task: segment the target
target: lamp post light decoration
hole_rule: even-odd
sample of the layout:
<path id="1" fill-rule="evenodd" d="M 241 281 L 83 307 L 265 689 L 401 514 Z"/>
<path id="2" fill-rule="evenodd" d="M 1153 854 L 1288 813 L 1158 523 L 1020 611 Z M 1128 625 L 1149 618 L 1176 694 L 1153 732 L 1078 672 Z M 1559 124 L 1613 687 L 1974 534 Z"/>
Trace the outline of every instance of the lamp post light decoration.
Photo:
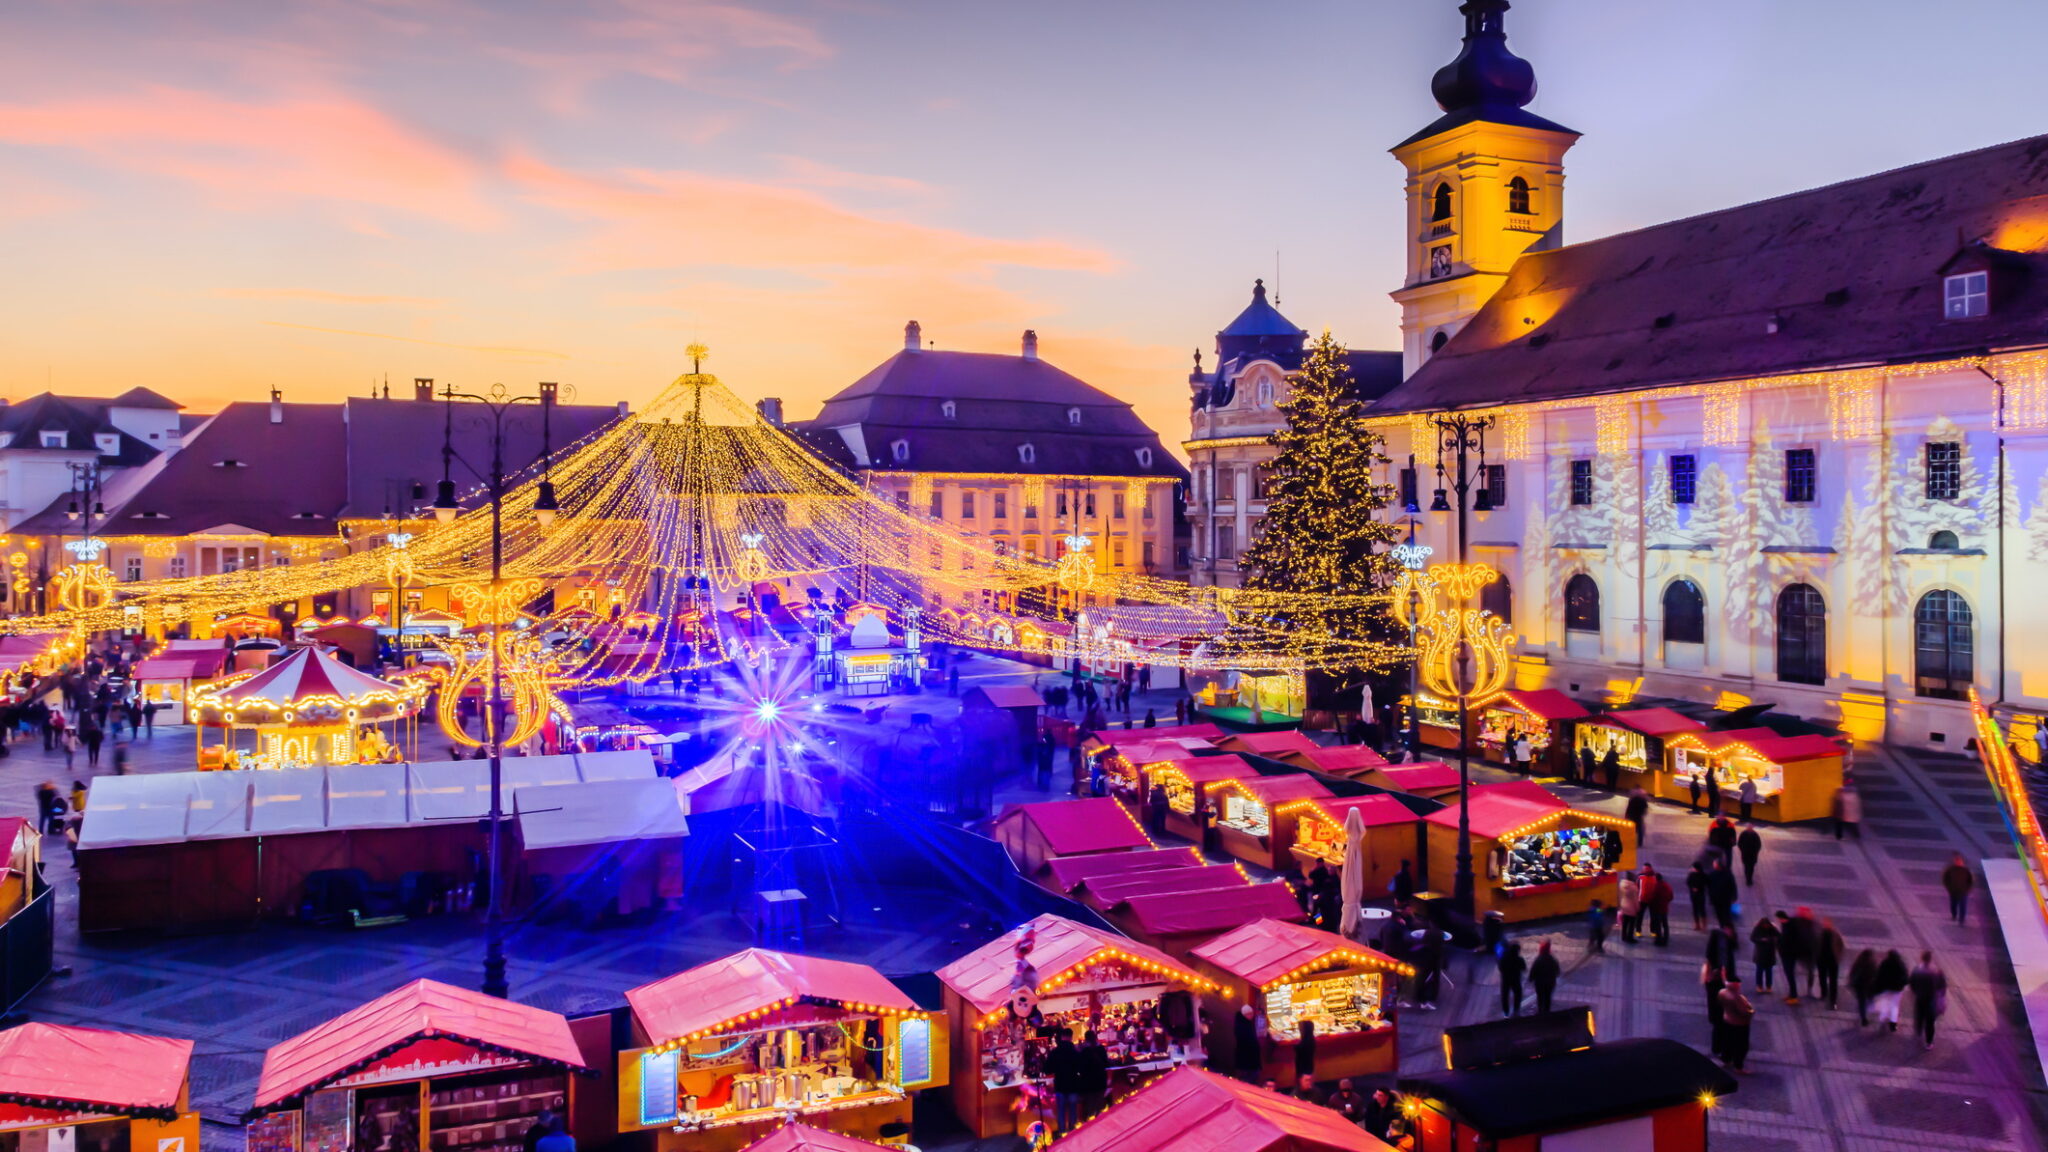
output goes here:
<path id="1" fill-rule="evenodd" d="M 99 560 L 107 548 L 107 542 L 93 535 L 94 520 L 106 516 L 102 495 L 102 474 L 98 462 L 68 463 L 73 482 L 66 508 L 66 518 L 80 523 L 81 537 L 62 546 L 74 557 L 72 562 L 55 574 L 51 586 L 61 607 L 68 611 L 84 611 L 99 607 L 111 600 L 114 588 L 113 573 Z"/>
<path id="2" fill-rule="evenodd" d="M 469 588 L 466 603 L 474 605 L 489 630 L 484 667 L 478 677 L 486 684 L 486 707 L 482 726 L 483 742 L 488 751 L 490 789 L 487 840 L 486 957 L 481 991 L 500 998 L 509 996 L 503 935 L 503 750 L 508 741 L 503 730 L 507 652 L 503 626 L 518 614 L 512 596 L 538 594 L 538 581 L 520 581 L 517 589 L 507 587 L 504 580 L 504 507 L 509 483 L 504 456 L 507 417 L 521 404 L 538 404 L 542 418 L 541 476 L 531 508 L 536 524 L 544 529 L 552 525 L 558 508 L 551 480 L 550 422 L 559 389 L 555 383 L 541 383 L 533 395 L 513 396 L 500 384 L 484 395 L 456 392 L 452 385 L 444 387 L 444 472 L 433 507 L 435 516 L 444 525 L 454 522 L 461 512 L 452 470 L 457 461 L 484 483 L 489 500 L 491 555 L 490 582 L 484 589 Z M 491 456 L 487 469 L 477 469 L 456 452 L 453 438 L 454 402 L 459 399 L 473 403 L 488 432 Z M 444 692 L 441 707 L 444 725 L 459 698 Z M 521 696 L 532 699 L 530 676 L 515 672 L 521 682 Z M 545 713 L 529 720 L 536 728 Z M 453 686 L 458 694 L 467 676 Z"/>

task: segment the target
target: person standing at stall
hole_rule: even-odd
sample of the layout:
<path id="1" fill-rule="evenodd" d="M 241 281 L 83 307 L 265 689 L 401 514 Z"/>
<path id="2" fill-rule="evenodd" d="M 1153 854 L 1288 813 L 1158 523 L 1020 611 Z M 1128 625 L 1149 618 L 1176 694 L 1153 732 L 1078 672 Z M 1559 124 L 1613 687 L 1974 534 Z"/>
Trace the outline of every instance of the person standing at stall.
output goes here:
<path id="1" fill-rule="evenodd" d="M 1233 1021 L 1233 1070 L 1237 1078 L 1247 1083 L 1257 1083 L 1261 1077 L 1263 1058 L 1262 1046 L 1254 1005 L 1244 1004 Z"/>
<path id="2" fill-rule="evenodd" d="M 1630 791 L 1625 810 L 1625 817 L 1634 827 L 1636 844 L 1639 849 L 1645 846 L 1647 814 L 1649 810 L 1649 797 L 1643 788 L 1637 787 Z"/>
<path id="3" fill-rule="evenodd" d="M 1707 804 L 1707 813 L 1710 818 L 1717 819 L 1722 815 L 1722 794 L 1717 775 L 1710 769 L 1707 773 L 1707 778 L 1705 783 Z"/>
<path id="4" fill-rule="evenodd" d="M 1551 1012 L 1555 989 L 1561 974 L 1561 966 L 1552 952 L 1550 940 L 1540 941 L 1537 957 L 1529 968 L 1529 980 L 1536 997 L 1536 1010 L 1539 1015 Z"/>
<path id="5" fill-rule="evenodd" d="M 1106 1106 L 1110 1087 L 1110 1063 L 1106 1048 L 1100 1041 L 1095 1030 L 1089 1029 L 1078 1051 L 1081 1067 L 1081 1120 L 1092 1118 Z"/>
<path id="6" fill-rule="evenodd" d="M 1585 746 L 1580 749 L 1577 761 L 1579 779 L 1575 782 L 1590 786 L 1593 782 L 1596 761 L 1591 746 Z"/>
<path id="7" fill-rule="evenodd" d="M 1522 958 L 1519 942 L 1507 941 L 1503 945 L 1498 962 L 1503 1017 L 1511 1018 L 1519 1015 L 1523 997 L 1523 982 L 1528 963 Z"/>
<path id="8" fill-rule="evenodd" d="M 1062 1029 L 1044 1063 L 1044 1073 L 1050 1078 L 1055 1098 L 1055 1126 L 1058 1133 L 1064 1134 L 1078 1124 L 1083 1073 L 1082 1058 L 1069 1031 Z"/>
<path id="9" fill-rule="evenodd" d="M 1618 791 L 1620 764 L 1617 746 L 1611 741 L 1601 759 L 1601 768 L 1607 790 L 1611 792 Z"/>
<path id="10" fill-rule="evenodd" d="M 1702 789 L 1700 773 L 1696 771 L 1688 778 L 1689 804 L 1689 811 L 1693 814 L 1699 814 Z"/>
<path id="11" fill-rule="evenodd" d="M 1298 1029 L 1294 1053 L 1294 1063 L 1297 1080 L 1305 1080 L 1312 1086 L 1315 1081 L 1317 1039 L 1313 1021 L 1301 1020 L 1298 1024 Z"/>
<path id="12" fill-rule="evenodd" d="M 1762 848 L 1762 838 L 1754 824 L 1745 824 L 1736 841 L 1736 847 L 1743 863 L 1745 886 L 1753 887 L 1755 870 Z"/>
<path id="13" fill-rule="evenodd" d="M 1752 820 L 1753 807 L 1760 797 L 1754 778 L 1745 778 L 1738 790 L 1738 798 L 1740 809 L 1740 818 L 1746 824 Z"/>

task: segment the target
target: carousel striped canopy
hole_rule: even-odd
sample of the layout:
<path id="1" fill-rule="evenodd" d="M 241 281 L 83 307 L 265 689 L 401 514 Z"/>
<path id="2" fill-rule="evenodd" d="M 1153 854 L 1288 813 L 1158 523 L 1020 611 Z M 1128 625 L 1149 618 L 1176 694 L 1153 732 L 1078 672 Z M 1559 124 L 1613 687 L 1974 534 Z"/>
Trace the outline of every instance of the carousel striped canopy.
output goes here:
<path id="1" fill-rule="evenodd" d="M 314 647 L 305 647 L 251 677 L 195 693 L 195 704 L 208 713 L 234 714 L 239 722 L 256 723 L 261 718 L 289 716 L 309 722 L 340 719 L 352 709 L 358 720 L 378 720 L 408 714 L 417 708 L 426 686 L 419 684 L 393 684 L 354 669 Z"/>

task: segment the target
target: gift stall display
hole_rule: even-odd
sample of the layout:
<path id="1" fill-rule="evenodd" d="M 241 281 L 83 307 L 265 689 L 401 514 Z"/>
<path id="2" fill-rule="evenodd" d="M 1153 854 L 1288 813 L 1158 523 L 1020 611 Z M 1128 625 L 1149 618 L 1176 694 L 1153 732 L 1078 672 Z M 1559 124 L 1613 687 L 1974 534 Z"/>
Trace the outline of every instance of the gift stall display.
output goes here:
<path id="1" fill-rule="evenodd" d="M 1345 827 L 1351 812 L 1358 811 L 1366 829 L 1362 855 L 1366 867 L 1362 889 L 1368 898 L 1385 894 L 1403 859 L 1414 862 L 1418 868 L 1424 856 L 1420 838 L 1422 817 L 1408 804 L 1391 794 L 1382 793 L 1355 797 L 1303 799 L 1281 807 L 1294 821 L 1294 838 L 1289 846 L 1290 870 L 1312 869 L 1318 863 L 1336 870 L 1343 866 L 1348 843 Z"/>
<path id="2" fill-rule="evenodd" d="M 1658 794 L 1667 799 L 1689 801 L 1694 780 L 1705 790 L 1709 777 L 1718 785 L 1725 808 L 1735 808 L 1745 781 L 1754 783 L 1757 799 L 1752 810 L 1752 818 L 1770 822 L 1791 822 L 1828 817 L 1835 795 L 1843 786 L 1845 748 L 1839 740 L 1818 734 L 1782 735 L 1770 728 L 1681 733 L 1665 742 L 1670 766 Z"/>
<path id="3" fill-rule="evenodd" d="M 1574 723 L 1590 715 L 1586 708 L 1555 689 L 1506 690 L 1475 710 L 1474 723 L 1479 752 L 1490 760 L 1506 764 L 1508 741 L 1518 738 L 1527 742 L 1529 763 L 1540 773 L 1554 773 L 1562 770 L 1561 758 L 1572 753 L 1568 732 Z"/>
<path id="4" fill-rule="evenodd" d="M 1290 845 L 1294 837 L 1294 801 L 1331 796 L 1329 788 L 1314 775 L 1301 773 L 1284 775 L 1237 777 L 1205 786 L 1206 801 L 1215 817 L 1215 827 L 1221 847 L 1232 856 L 1279 872 L 1291 869 Z"/>
<path id="5" fill-rule="evenodd" d="M 1596 765 L 1603 763 L 1608 751 L 1614 751 L 1619 769 L 1629 775 L 1620 779 L 1622 789 L 1641 787 L 1656 793 L 1667 789 L 1658 779 L 1668 771 L 1667 741 L 1684 734 L 1705 732 L 1705 725 L 1668 708 L 1650 707 L 1610 711 L 1581 720 L 1574 728 L 1573 743 L 1575 756 L 1590 752 Z"/>
<path id="6" fill-rule="evenodd" d="M 1526 780 L 1508 783 L 1472 786 L 1469 795 L 1472 853 L 1485 861 L 1484 875 L 1475 892 L 1476 916 L 1498 910 L 1509 922 L 1584 914 L 1593 898 L 1616 905 L 1619 871 L 1635 867 L 1633 826 L 1625 819 L 1595 811 L 1574 808 L 1539 785 Z M 1455 876 L 1460 809 L 1455 803 L 1425 817 L 1431 877 Z"/>
<path id="7" fill-rule="evenodd" d="M 1315 1077 L 1321 1081 L 1394 1072 L 1399 1051 L 1393 1007 L 1400 980 L 1415 970 L 1392 957 L 1328 931 L 1279 920 L 1257 920 L 1196 946 L 1191 956 L 1204 973 L 1226 988 L 1226 998 L 1210 1003 L 1209 1034 L 1219 1066 L 1235 1067 L 1235 1029 L 1229 1015 L 1248 1003 L 1262 1019 L 1271 1044 L 1263 1055 L 1266 1077 L 1285 1082 L 1295 1076 L 1296 1050 L 1305 1023 L 1314 1029 Z"/>
<path id="8" fill-rule="evenodd" d="M 1209 787 L 1228 781 L 1259 777 L 1259 770 L 1239 755 L 1228 754 L 1171 760 L 1147 766 L 1145 778 L 1149 804 L 1151 790 L 1156 789 L 1165 793 L 1165 830 L 1200 844 L 1203 837 L 1203 822 L 1214 818 L 1215 814 L 1208 802 Z"/>

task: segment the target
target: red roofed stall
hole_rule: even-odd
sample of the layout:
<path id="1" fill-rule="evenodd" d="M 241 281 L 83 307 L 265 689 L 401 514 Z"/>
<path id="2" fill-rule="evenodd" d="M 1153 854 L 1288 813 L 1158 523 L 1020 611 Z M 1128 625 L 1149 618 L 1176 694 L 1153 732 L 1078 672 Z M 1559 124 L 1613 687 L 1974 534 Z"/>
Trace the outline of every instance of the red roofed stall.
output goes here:
<path id="1" fill-rule="evenodd" d="M 199 1114 L 189 1107 L 189 1066 L 194 1044 L 188 1040 L 35 1022 L 0 1032 L 0 1141 L 10 1148 L 47 1146 L 52 1129 L 68 1129 L 69 1147 L 80 1152 L 199 1152 Z"/>
<path id="2" fill-rule="evenodd" d="M 1459 792 L 1460 772 L 1457 766 L 1438 761 L 1381 766 L 1358 776 L 1360 782 L 1427 799 L 1439 799 Z"/>
<path id="3" fill-rule="evenodd" d="M 1084 885 L 1100 878 L 1117 878 L 1162 870 L 1182 870 L 1204 866 L 1204 862 L 1198 851 L 1184 847 L 1174 847 L 1076 857 L 1063 857 L 1051 861 L 1039 883 L 1050 890 L 1071 895 Z"/>
<path id="4" fill-rule="evenodd" d="M 1328 775 L 1349 779 L 1357 779 L 1373 768 L 1386 766 L 1389 762 L 1370 746 L 1360 744 L 1306 749 L 1284 749 L 1272 754 L 1271 758 L 1299 767 L 1308 768 Z"/>
<path id="5" fill-rule="evenodd" d="M 1114 799 L 1105 797 L 1011 805 L 995 822 L 992 837 L 1002 844 L 1021 873 L 1036 878 L 1057 858 L 1152 849 L 1155 845 L 1128 810 Z"/>
<path id="6" fill-rule="evenodd" d="M 1143 766 L 1148 807 L 1151 803 L 1151 789 L 1160 789 L 1165 795 L 1165 830 L 1200 844 L 1203 839 L 1203 823 L 1214 814 L 1207 801 L 1209 786 L 1233 780 L 1256 778 L 1263 774 L 1240 755 L 1228 754 L 1169 760 Z"/>
<path id="7" fill-rule="evenodd" d="M 1160 1078 L 1089 1121 L 1053 1145 L 1054 1152 L 1391 1152 L 1391 1147 L 1332 1110 L 1200 1069 L 1183 1068 Z"/>
<path id="8" fill-rule="evenodd" d="M 1329 788 L 1314 775 L 1302 773 L 1266 776 L 1238 776 L 1204 785 L 1205 801 L 1215 816 L 1214 827 L 1220 848 L 1238 858 L 1279 872 L 1293 869 L 1290 850 L 1295 834 L 1292 801 L 1331 796 Z"/>
<path id="9" fill-rule="evenodd" d="M 1321 751 L 1323 747 L 1299 729 L 1281 731 L 1236 733 L 1215 741 L 1216 746 L 1226 751 L 1276 758 L 1285 753 L 1310 754 Z"/>
<path id="10" fill-rule="evenodd" d="M 217 646 L 204 649 L 177 649 L 144 659 L 135 666 L 133 677 L 147 706 L 153 709 L 150 724 L 177 725 L 187 723 L 187 701 L 192 690 L 210 683 L 222 674 L 229 654 L 226 649 Z"/>
<path id="11" fill-rule="evenodd" d="M 1124 1092 L 1158 1073 L 1204 1057 L 1198 1022 L 1201 995 L 1218 991 L 1215 984 L 1192 967 L 1159 950 L 1110 931 L 1047 914 L 991 941 L 937 971 L 952 1029 L 951 1082 L 954 1107 L 961 1120 L 979 1137 L 1023 1132 L 1034 1122 L 1053 1123 L 1048 1079 L 1039 1071 L 1052 1043 L 1040 1030 L 1065 1027 L 1077 1033 L 1090 1026 L 1091 1006 L 1097 1011 L 1112 1064 L 1112 1095 Z"/>
<path id="12" fill-rule="evenodd" d="M 835 1132 L 816 1128 L 797 1122 L 790 1122 L 745 1147 L 744 1152 L 870 1152 L 887 1146 Z"/>
<path id="13" fill-rule="evenodd" d="M 1590 717 L 1576 724 L 1573 738 L 1574 752 L 1590 751 L 1597 766 L 1611 747 L 1615 751 L 1619 768 L 1630 775 L 1619 778 L 1623 790 L 1640 786 L 1654 794 L 1669 790 L 1658 779 L 1668 773 L 1666 742 L 1679 734 L 1705 732 L 1705 725 L 1670 708 L 1648 707 L 1611 711 Z"/>
<path id="14" fill-rule="evenodd" d="M 1584 913 L 1594 898 L 1613 908 L 1618 892 L 1618 871 L 1635 867 L 1635 837 L 1621 832 L 1632 827 L 1626 819 L 1572 807 L 1535 782 L 1522 780 L 1470 788 L 1470 828 L 1475 869 L 1483 859 L 1483 872 L 1475 880 L 1475 916 L 1498 910 L 1510 923 Z M 1425 817 L 1430 876 L 1439 882 L 1455 876 L 1460 806 L 1453 804 Z"/>
<path id="15" fill-rule="evenodd" d="M 1479 751 L 1490 760 L 1507 763 L 1506 742 L 1511 736 L 1524 735 L 1529 741 L 1531 763 L 1539 773 L 1552 773 L 1562 770 L 1561 758 L 1573 754 L 1569 734 L 1571 725 L 1591 715 L 1585 707 L 1556 689 L 1507 690 L 1474 711 L 1472 722 Z"/>
<path id="16" fill-rule="evenodd" d="M 797 1114 L 814 1125 L 861 1138 L 879 1139 L 909 1131 L 912 1092 L 948 1082 L 947 1035 L 938 1014 L 923 1010 L 887 978 L 869 966 L 755 948 L 628 991 L 636 1047 L 618 1053 L 620 1132 L 653 1131 L 656 1152 L 733 1152 Z"/>
<path id="17" fill-rule="evenodd" d="M 1322 929 L 1275 919 L 1261 918 L 1196 946 L 1190 956 L 1201 970 L 1229 990 L 1232 997 L 1211 1004 L 1209 1035 L 1217 1067 L 1235 1067 L 1233 1022 L 1227 1016 L 1247 1003 L 1265 1020 L 1272 1045 L 1264 1056 L 1266 1077 L 1291 1083 L 1300 1024 L 1312 1023 L 1316 1037 L 1316 1076 L 1320 1080 L 1395 1072 L 1398 1062 L 1395 1003 L 1401 976 L 1413 974 L 1413 968 L 1385 954 Z"/>
<path id="18" fill-rule="evenodd" d="M 1419 862 L 1424 858 L 1421 818 L 1410 806 L 1394 795 L 1381 793 L 1355 797 L 1307 798 L 1281 807 L 1292 823 L 1294 834 L 1288 846 L 1292 869 L 1310 871 L 1319 862 L 1332 869 L 1342 869 L 1347 844 L 1346 825 L 1351 811 L 1358 811 L 1365 826 L 1364 856 L 1367 868 L 1362 888 L 1368 899 L 1387 893 L 1402 860 Z"/>
<path id="19" fill-rule="evenodd" d="M 1255 884 L 1246 881 L 1214 887 L 1127 895 L 1108 910 L 1107 918 L 1123 931 L 1176 957 L 1186 958 L 1195 946 L 1222 932 L 1262 918 L 1294 920 L 1307 918 L 1293 890 L 1278 880 Z"/>
<path id="20" fill-rule="evenodd" d="M 1725 809 L 1735 809 L 1743 781 L 1754 780 L 1759 798 L 1752 811 L 1753 818 L 1774 823 L 1826 818 L 1844 779 L 1844 745 L 1836 739 L 1817 734 L 1785 736 L 1765 727 L 1721 732 L 1701 731 L 1680 733 L 1664 742 L 1670 770 L 1659 779 L 1658 795 L 1666 799 L 1690 801 L 1691 782 L 1696 778 L 1704 783 L 1709 772 L 1719 784 Z"/>

